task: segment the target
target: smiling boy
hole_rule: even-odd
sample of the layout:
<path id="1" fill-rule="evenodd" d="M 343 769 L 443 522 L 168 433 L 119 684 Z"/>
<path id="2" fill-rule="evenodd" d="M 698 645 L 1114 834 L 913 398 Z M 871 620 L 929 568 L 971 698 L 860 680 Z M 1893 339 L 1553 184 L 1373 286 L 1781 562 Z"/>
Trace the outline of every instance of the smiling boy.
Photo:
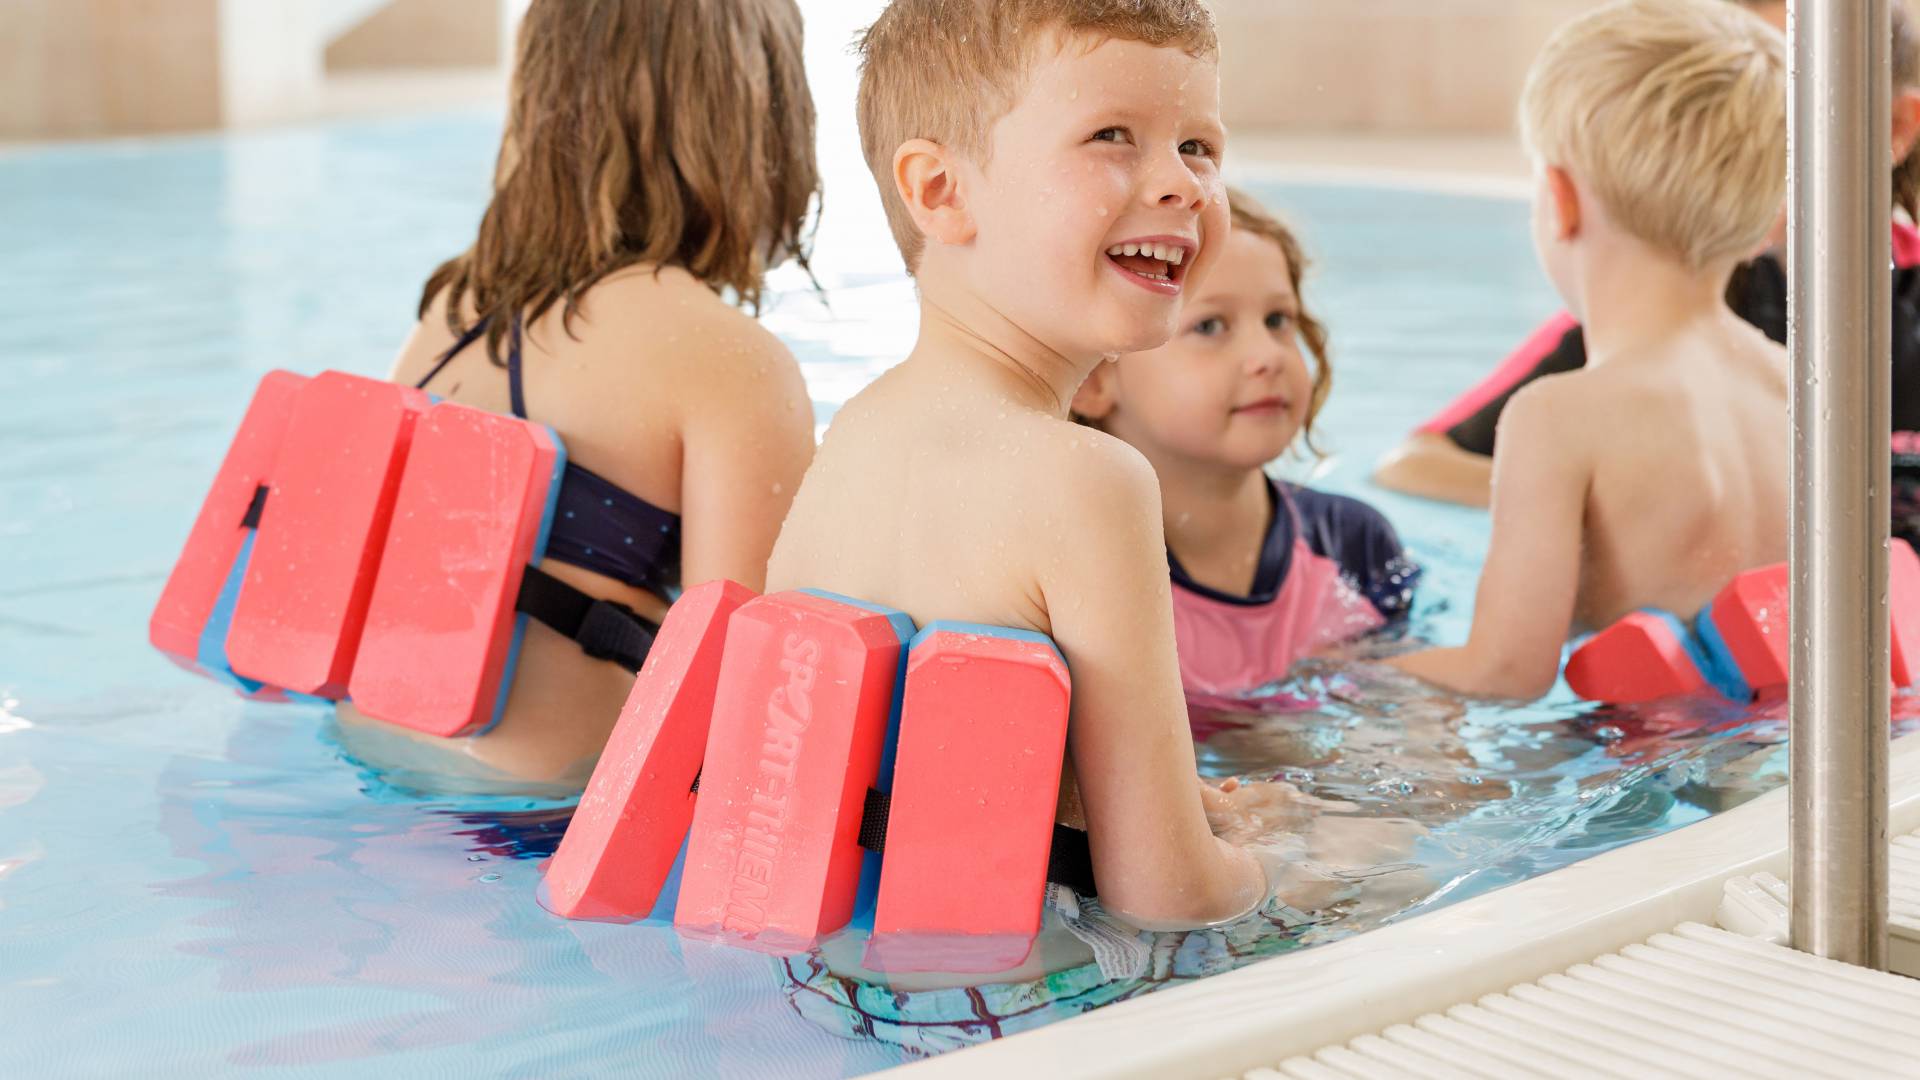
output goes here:
<path id="1" fill-rule="evenodd" d="M 1204 925 L 1243 915 L 1268 895 L 1264 871 L 1249 852 L 1212 834 L 1285 791 L 1255 784 L 1224 794 L 1198 785 L 1176 658 L 1158 490 L 1150 465 L 1128 445 L 1068 420 L 1068 402 L 1103 357 L 1157 347 L 1173 335 L 1183 293 L 1213 262 L 1228 230 L 1213 23 L 1199 0 L 896 0 L 866 34 L 859 107 L 863 144 L 903 255 L 920 288 L 921 330 L 911 354 L 841 409 L 799 492 L 769 566 L 769 589 L 818 587 L 903 609 L 918 622 L 958 619 L 1051 635 L 1072 667 L 1073 701 L 1061 818 L 1087 828 L 1102 904 L 1143 927 Z"/>

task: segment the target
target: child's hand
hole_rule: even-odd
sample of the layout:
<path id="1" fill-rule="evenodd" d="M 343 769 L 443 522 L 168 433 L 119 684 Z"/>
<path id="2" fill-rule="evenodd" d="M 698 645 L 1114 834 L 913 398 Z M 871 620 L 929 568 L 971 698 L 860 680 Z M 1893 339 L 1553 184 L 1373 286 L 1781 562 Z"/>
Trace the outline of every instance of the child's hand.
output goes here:
<path id="1" fill-rule="evenodd" d="M 1214 835 L 1240 845 L 1282 831 L 1300 831 L 1314 815 L 1327 810 L 1352 809 L 1351 805 L 1323 800 L 1305 794 L 1291 784 L 1280 781 L 1241 781 L 1236 778 L 1229 778 L 1216 785 L 1201 779 L 1202 799 Z"/>

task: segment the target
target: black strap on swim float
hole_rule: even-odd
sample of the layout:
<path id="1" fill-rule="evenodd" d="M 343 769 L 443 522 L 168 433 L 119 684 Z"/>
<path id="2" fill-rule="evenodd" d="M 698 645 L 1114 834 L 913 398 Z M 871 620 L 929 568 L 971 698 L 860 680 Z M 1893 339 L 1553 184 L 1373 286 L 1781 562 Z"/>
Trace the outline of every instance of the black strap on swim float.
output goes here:
<path id="1" fill-rule="evenodd" d="M 588 657 L 614 662 L 632 674 L 640 671 L 660 627 L 625 604 L 593 596 L 533 565 L 526 566 L 516 601 L 516 610 L 537 620 L 577 643 Z M 263 484 L 257 486 L 241 522 L 245 529 L 258 529 L 271 488 Z"/>

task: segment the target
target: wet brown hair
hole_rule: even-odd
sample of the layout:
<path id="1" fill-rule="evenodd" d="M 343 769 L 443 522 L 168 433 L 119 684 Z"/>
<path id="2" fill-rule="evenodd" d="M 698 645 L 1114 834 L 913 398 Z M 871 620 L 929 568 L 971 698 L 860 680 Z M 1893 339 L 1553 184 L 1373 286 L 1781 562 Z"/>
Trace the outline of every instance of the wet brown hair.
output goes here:
<path id="1" fill-rule="evenodd" d="M 1920 86 L 1920 33 L 1905 0 L 1892 0 L 1890 11 L 1892 30 L 1891 64 L 1892 68 L 1892 89 L 1896 95 Z M 1894 169 L 1892 180 L 1893 199 L 1896 205 L 1905 210 L 1910 219 L 1920 221 L 1920 143 L 1916 145 Z"/>
<path id="2" fill-rule="evenodd" d="M 1228 195 L 1233 232 L 1259 236 L 1277 245 L 1287 260 L 1290 284 L 1299 305 L 1295 321 L 1301 339 L 1313 361 L 1311 396 L 1301 430 L 1303 441 L 1314 456 L 1325 456 L 1315 441 L 1313 424 L 1331 392 L 1332 373 L 1328 359 L 1328 333 L 1324 325 L 1308 311 L 1302 284 L 1310 263 L 1296 234 L 1282 221 L 1241 190 L 1229 186 Z"/>
<path id="3" fill-rule="evenodd" d="M 821 190 L 814 155 L 814 111 L 803 68 L 801 16 L 793 0 L 534 0 L 519 31 L 507 122 L 495 170 L 494 191 L 472 248 L 441 265 L 424 285 L 420 315 L 445 291 L 447 327 L 458 336 L 467 306 L 488 323 L 488 352 L 498 364 L 500 341 L 514 315 L 536 319 L 559 302 L 569 331 L 579 297 L 607 275 L 632 265 L 676 266 L 757 309 L 766 270 L 790 258 L 807 267 L 811 235 L 808 224 Z"/>
<path id="4" fill-rule="evenodd" d="M 1212 57 L 1217 51 L 1214 20 L 1204 0 L 893 0 L 856 43 L 861 65 L 857 112 L 864 156 L 877 182 L 891 229 L 910 274 L 915 271 L 925 241 L 896 191 L 892 159 L 903 142 L 922 137 L 986 162 L 990 127 L 1013 108 L 1046 32 L 1178 48 L 1195 57 Z"/>

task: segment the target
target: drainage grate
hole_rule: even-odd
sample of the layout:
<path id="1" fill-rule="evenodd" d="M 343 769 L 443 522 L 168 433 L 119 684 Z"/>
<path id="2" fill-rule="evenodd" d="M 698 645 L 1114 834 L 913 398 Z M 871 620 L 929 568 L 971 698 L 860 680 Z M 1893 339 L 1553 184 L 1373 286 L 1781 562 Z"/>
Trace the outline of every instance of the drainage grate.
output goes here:
<path id="1" fill-rule="evenodd" d="M 1890 863 L 1889 966 L 1893 971 L 1920 979 L 1920 833 L 1893 840 Z"/>
<path id="2" fill-rule="evenodd" d="M 1910 1077 L 1920 1074 L 1920 982 L 1808 955 L 1786 947 L 1786 887 L 1765 874 L 1729 881 L 1717 921 L 1738 933 L 1694 923 L 1524 985 L 1245 1075 L 1247 1079 L 1370 1080 L 1416 1076 L 1441 1078 L 1602 1077 Z M 1891 851 L 1893 969 L 1920 976 L 1920 834 L 1895 840 Z"/>

